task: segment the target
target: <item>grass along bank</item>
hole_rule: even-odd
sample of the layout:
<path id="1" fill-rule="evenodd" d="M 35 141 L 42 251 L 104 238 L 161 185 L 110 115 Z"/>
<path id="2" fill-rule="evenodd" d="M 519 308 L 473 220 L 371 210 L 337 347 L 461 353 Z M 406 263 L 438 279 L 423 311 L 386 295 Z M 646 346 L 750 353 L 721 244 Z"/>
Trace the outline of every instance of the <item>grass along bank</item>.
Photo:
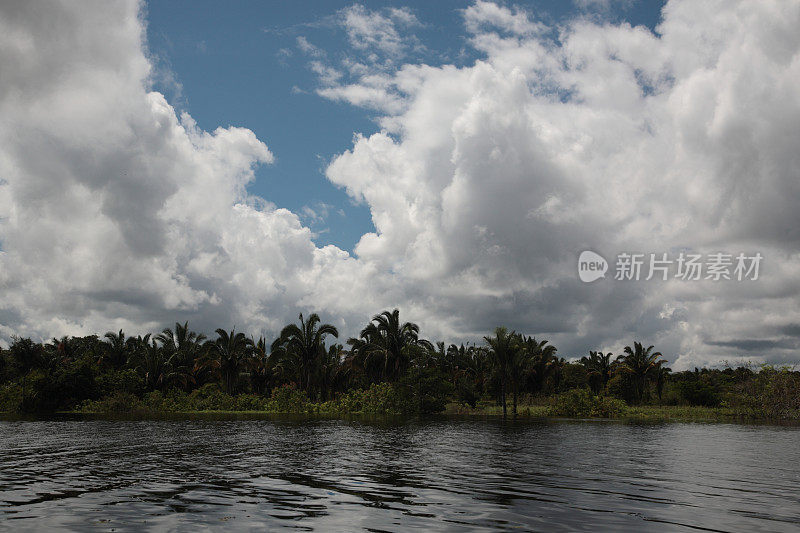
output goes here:
<path id="1" fill-rule="evenodd" d="M 574 389 L 561 394 L 547 398 L 539 398 L 538 401 L 522 403 L 517 406 L 517 416 L 524 418 L 549 417 L 585 419 L 589 418 L 625 420 L 653 422 L 660 421 L 709 421 L 732 422 L 773 421 L 800 421 L 800 410 L 783 410 L 776 416 L 769 416 L 769 412 L 761 406 L 737 404 L 733 406 L 724 404 L 716 407 L 683 405 L 640 405 L 630 406 L 622 400 L 608 396 L 596 395 L 585 389 Z M 451 415 L 462 415 L 496 417 L 503 417 L 503 407 L 488 401 L 478 403 L 474 408 L 453 402 L 446 405 L 445 413 Z"/>
<path id="2" fill-rule="evenodd" d="M 525 405 L 519 407 L 518 418 L 578 418 L 582 419 L 597 418 L 651 422 L 668 421 L 680 422 L 693 421 L 743 422 L 769 419 L 756 417 L 744 416 L 729 408 L 696 406 L 663 406 L 653 405 L 628 407 L 624 411 L 608 416 L 575 416 L 559 414 L 547 405 Z M 494 417 L 502 417 L 502 407 L 494 405 L 472 409 L 453 403 L 447 406 L 445 413 L 451 415 L 460 415 Z M 789 420 L 800 420 L 799 416 Z"/>
<path id="3" fill-rule="evenodd" d="M 504 416 L 502 407 L 491 400 L 479 401 L 474 408 L 459 402 L 440 403 L 423 412 L 418 398 L 390 384 L 374 384 L 369 388 L 352 390 L 334 400 L 323 402 L 310 401 L 304 391 L 289 385 L 276 389 L 269 398 L 252 394 L 228 395 L 218 387 L 210 385 L 189 393 L 174 389 L 164 393 L 155 390 L 141 398 L 129 393 L 118 393 L 99 400 L 83 402 L 73 413 L 90 414 L 129 414 L 141 416 L 156 416 L 173 413 L 196 414 L 201 413 L 258 414 L 301 414 L 331 416 L 335 417 L 355 415 L 390 416 L 442 413 L 447 415 L 491 418 Z M 533 399 L 529 398 L 517 407 L 517 418 L 547 418 L 610 419 L 647 422 L 692 421 L 743 422 L 778 420 L 800 420 L 800 411 L 793 411 L 776 418 L 765 417 L 763 412 L 743 410 L 732 406 L 645 405 L 631 406 L 617 398 L 592 394 L 588 389 L 574 389 L 558 395 Z"/>

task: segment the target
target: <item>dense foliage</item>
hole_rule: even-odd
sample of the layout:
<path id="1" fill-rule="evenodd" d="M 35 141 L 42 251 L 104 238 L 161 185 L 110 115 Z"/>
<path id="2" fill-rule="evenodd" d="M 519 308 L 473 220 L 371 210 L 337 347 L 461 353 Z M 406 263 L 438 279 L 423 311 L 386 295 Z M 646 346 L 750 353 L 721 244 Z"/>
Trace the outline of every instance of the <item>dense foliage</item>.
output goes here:
<path id="1" fill-rule="evenodd" d="M 635 341 L 618 356 L 593 350 L 586 356 L 570 360 L 557 356 L 557 348 L 547 342 L 499 327 L 479 345 L 433 343 L 420 337 L 417 324 L 401 321 L 398 309 L 376 315 L 358 336 L 342 344 L 328 342 L 339 337 L 338 329 L 313 314 L 285 327 L 271 344 L 265 338 L 247 338 L 241 331 L 217 329 L 213 338 L 191 331 L 187 322 L 153 335 L 127 337 L 122 330 L 102 336 L 66 337 L 39 344 L 28 338 L 14 338 L 8 349 L 0 350 L 0 411 L 33 412 L 80 410 L 87 412 L 256 411 L 315 413 L 419 414 L 442 412 L 448 403 L 479 408 L 495 403 L 504 416 L 518 414 L 519 405 L 542 406 L 541 413 L 559 416 L 594 417 L 620 417 L 635 405 L 698 406 L 725 409 L 738 416 L 772 418 L 796 418 L 800 412 L 800 373 L 789 368 L 747 367 L 671 372 L 660 353 Z"/>

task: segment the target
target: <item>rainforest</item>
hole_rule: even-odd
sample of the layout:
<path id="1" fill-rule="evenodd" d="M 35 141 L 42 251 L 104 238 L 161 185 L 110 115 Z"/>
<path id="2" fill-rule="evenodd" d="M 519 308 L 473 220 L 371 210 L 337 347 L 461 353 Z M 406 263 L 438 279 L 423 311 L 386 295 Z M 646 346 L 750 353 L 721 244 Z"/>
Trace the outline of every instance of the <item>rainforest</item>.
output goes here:
<path id="1" fill-rule="evenodd" d="M 298 316 L 298 322 L 286 326 L 275 339 L 247 337 L 244 333 L 220 328 L 211 336 L 193 331 L 186 321 L 155 334 L 128 336 L 122 331 L 82 337 L 64 337 L 44 343 L 17 337 L 0 355 L 0 411 L 15 413 L 58 412 L 152 414 L 175 412 L 258 412 L 339 415 L 424 415 L 441 413 L 511 417 L 553 416 L 558 417 L 653 419 L 779 420 L 800 418 L 800 373 L 787 366 L 754 365 L 672 372 L 665 357 L 653 347 L 635 340 L 617 354 L 593 350 L 582 356 L 564 357 L 547 340 L 498 327 L 477 344 L 457 344 L 421 338 L 418 324 L 402 321 L 398 309 L 377 313 L 358 335 L 341 344 L 338 329 L 315 314 Z"/>

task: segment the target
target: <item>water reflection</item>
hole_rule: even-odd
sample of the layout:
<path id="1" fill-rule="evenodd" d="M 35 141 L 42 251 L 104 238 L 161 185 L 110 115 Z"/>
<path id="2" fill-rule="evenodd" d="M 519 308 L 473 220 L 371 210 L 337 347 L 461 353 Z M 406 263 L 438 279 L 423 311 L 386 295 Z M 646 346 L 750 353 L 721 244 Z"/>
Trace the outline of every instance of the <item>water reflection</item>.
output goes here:
<path id="1" fill-rule="evenodd" d="M 633 530 L 790 531 L 800 526 L 800 428 L 711 424 L 628 425 L 619 423 L 458 420 L 399 421 L 317 420 L 283 418 L 228 420 L 204 418 L 185 420 L 84 420 L 0 421 L 0 526 L 36 530 L 44 528 L 137 530 L 145 527 L 193 530 L 202 527 L 246 528 L 283 526 L 302 529 L 394 531 L 416 527 L 427 530 L 523 529 L 544 530 Z"/>

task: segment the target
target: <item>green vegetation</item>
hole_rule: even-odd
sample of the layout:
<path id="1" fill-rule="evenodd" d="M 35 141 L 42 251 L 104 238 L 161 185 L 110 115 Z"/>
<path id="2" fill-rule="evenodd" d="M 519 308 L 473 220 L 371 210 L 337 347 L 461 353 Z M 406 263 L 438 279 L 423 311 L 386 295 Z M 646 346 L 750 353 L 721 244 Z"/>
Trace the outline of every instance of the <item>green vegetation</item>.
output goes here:
<path id="1" fill-rule="evenodd" d="M 0 411 L 18 412 L 153 413 L 215 411 L 245 411 L 322 414 L 416 415 L 442 412 L 488 416 L 541 416 L 651 420 L 707 420 L 800 419 L 800 373 L 788 367 L 763 366 L 671 372 L 660 353 L 635 341 L 618 356 L 597 351 L 571 361 L 557 355 L 557 348 L 546 341 L 498 327 L 482 346 L 433 343 L 420 337 L 417 324 L 401 321 L 398 309 L 375 315 L 358 337 L 349 339 L 345 345 L 327 342 L 340 336 L 337 329 L 313 314 L 285 327 L 271 345 L 265 338 L 252 339 L 240 332 L 217 329 L 213 340 L 190 330 L 187 322 L 153 335 L 126 337 L 123 331 L 105 333 L 104 337 L 66 337 L 42 344 L 26 338 L 14 338 L 8 349 L 0 350 Z"/>

